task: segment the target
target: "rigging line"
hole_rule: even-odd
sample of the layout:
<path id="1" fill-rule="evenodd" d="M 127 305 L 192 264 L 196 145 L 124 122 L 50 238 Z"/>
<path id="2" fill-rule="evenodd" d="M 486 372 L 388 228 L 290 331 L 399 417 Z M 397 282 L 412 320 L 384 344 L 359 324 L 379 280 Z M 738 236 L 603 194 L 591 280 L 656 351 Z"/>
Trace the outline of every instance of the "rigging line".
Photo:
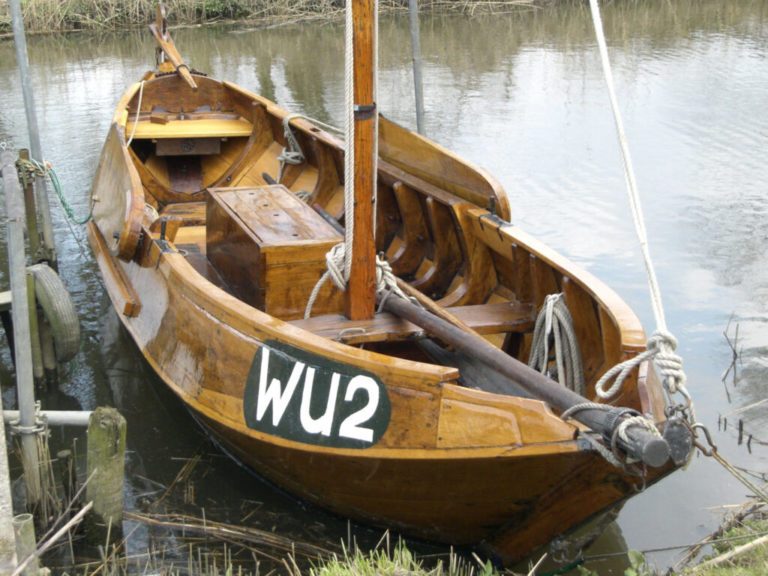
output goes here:
<path id="1" fill-rule="evenodd" d="M 691 398 L 685 386 L 686 377 L 682 367 L 682 360 L 674 351 L 676 347 L 676 340 L 667 327 L 660 289 L 650 253 L 646 228 L 632 161 L 615 90 L 613 77 L 603 27 L 598 0 L 590 0 L 591 13 L 600 55 L 603 71 L 623 159 L 625 178 L 633 219 L 645 266 L 653 310 L 657 328 L 655 336 L 658 340 L 655 346 L 655 361 L 663 376 L 665 389 L 672 403 L 671 396 L 678 392 L 685 398 L 684 411 L 688 411 L 691 421 L 695 421 Z"/>

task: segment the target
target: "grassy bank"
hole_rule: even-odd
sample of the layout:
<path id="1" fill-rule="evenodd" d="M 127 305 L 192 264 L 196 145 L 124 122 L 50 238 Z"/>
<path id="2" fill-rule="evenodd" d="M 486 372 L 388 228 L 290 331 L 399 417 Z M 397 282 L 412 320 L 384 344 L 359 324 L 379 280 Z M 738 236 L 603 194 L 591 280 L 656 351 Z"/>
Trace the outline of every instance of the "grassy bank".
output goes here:
<path id="1" fill-rule="evenodd" d="M 302 21 L 310 19 L 333 19 L 342 15 L 345 0 L 165 0 L 171 24 L 192 25 L 234 20 L 266 25 Z M 26 28 L 29 33 L 59 31 L 120 29 L 146 25 L 154 16 L 157 0 L 22 0 L 22 7 Z M 490 3 L 485 0 L 418 0 L 421 10 L 441 10 L 472 14 L 478 11 L 488 11 L 501 12 L 544 4 L 552 0 L 496 0 Z M 0 33 L 10 32 L 10 18 L 8 0 L 0 0 Z M 383 11 L 405 10 L 408 6 L 408 0 L 380 0 L 380 6 Z"/>

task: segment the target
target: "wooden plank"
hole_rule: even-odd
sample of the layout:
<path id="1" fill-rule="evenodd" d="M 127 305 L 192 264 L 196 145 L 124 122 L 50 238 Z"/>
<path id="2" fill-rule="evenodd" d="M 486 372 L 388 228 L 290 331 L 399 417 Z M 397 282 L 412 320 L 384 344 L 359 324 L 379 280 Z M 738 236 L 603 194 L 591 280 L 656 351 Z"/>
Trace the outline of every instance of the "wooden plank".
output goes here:
<path id="1" fill-rule="evenodd" d="M 534 302 L 537 309 L 541 308 L 547 295 L 560 293 L 559 279 L 556 275 L 556 271 L 549 265 L 538 258 L 534 254 L 530 254 L 530 268 L 532 273 Z"/>
<path id="2" fill-rule="evenodd" d="M 398 276 L 414 274 L 425 257 L 429 234 L 418 194 L 408 187 L 398 181 L 392 187 L 402 221 L 402 242 L 394 253 L 388 257 L 394 274 Z"/>
<path id="3" fill-rule="evenodd" d="M 174 217 L 183 220 L 185 226 L 195 226 L 204 225 L 206 220 L 206 202 L 182 202 L 169 204 L 160 212 L 160 216 Z"/>
<path id="4" fill-rule="evenodd" d="M 144 189 L 128 153 L 122 128 L 116 124 L 112 124 L 103 148 L 94 179 L 93 190 L 94 205 L 93 210 L 93 217 L 111 252 L 126 261 L 132 258 L 138 245 L 145 204 L 144 197 Z"/>
<path id="5" fill-rule="evenodd" d="M 469 202 L 480 208 L 488 208 L 493 207 L 498 215 L 506 220 L 510 220 L 510 211 L 507 196 L 500 184 L 484 171 L 437 144 L 382 117 L 379 124 L 380 135 L 379 142 L 379 153 L 389 166 L 395 167 L 447 191 L 455 197 Z M 407 184 L 411 184 L 407 180 L 403 180 Z"/>
<path id="6" fill-rule="evenodd" d="M 573 319 L 573 326 L 581 352 L 585 382 L 589 384 L 594 382 L 597 372 L 603 363 L 604 353 L 600 319 L 595 301 L 577 284 L 566 277 L 563 282 L 563 291 L 568 309 Z"/>
<path id="7" fill-rule="evenodd" d="M 164 124 L 155 123 L 148 120 L 140 120 L 136 126 L 134 140 L 149 139 L 204 138 L 213 138 L 248 137 L 252 131 L 252 124 L 243 118 L 235 119 L 199 119 L 194 118 L 182 120 L 170 120 Z M 129 135 L 134 127 L 133 116 L 129 114 L 129 120 L 126 125 L 126 131 Z"/>
<path id="8" fill-rule="evenodd" d="M 471 204 L 467 203 L 455 204 L 451 209 L 456 223 L 456 232 L 461 249 L 461 257 L 463 268 L 458 287 L 452 288 L 448 294 L 439 301 L 442 306 L 451 306 L 484 303 L 499 283 L 491 251 L 488 247 L 473 234 L 466 213 Z"/>
<path id="9" fill-rule="evenodd" d="M 141 310 L 141 303 L 139 297 L 121 266 L 113 257 L 103 237 L 96 224 L 92 220 L 88 225 L 88 233 L 97 262 L 102 266 L 102 274 L 104 281 L 116 307 L 124 315 L 130 317 L 137 317 Z"/>
<path id="10" fill-rule="evenodd" d="M 388 313 L 378 313 L 373 319 L 349 320 L 340 315 L 333 314 L 314 317 L 309 319 L 295 320 L 291 324 L 321 336 L 352 345 L 375 342 L 406 340 L 423 336 L 423 330 L 414 324 Z M 448 311 L 479 334 L 492 334 L 508 332 L 526 332 L 533 329 L 534 321 L 533 308 L 527 304 L 502 303 L 466 306 L 449 308 Z"/>
<path id="11" fill-rule="evenodd" d="M 189 156 L 212 155 L 217 155 L 221 153 L 221 138 L 174 138 L 172 139 L 159 139 L 156 144 L 156 154 L 159 156 Z"/>
<path id="12" fill-rule="evenodd" d="M 251 102 L 251 111 L 252 122 L 250 126 L 249 137 L 245 146 L 237 158 L 231 165 L 216 181 L 212 186 L 216 187 L 233 185 L 241 174 L 247 171 L 256 160 L 267 150 L 274 139 L 264 105 L 258 102 Z"/>
<path id="13" fill-rule="evenodd" d="M 463 264 L 464 259 L 460 249 L 456 233 L 456 226 L 449 208 L 429 197 L 426 202 L 426 219 L 429 225 L 433 244 L 432 265 L 429 270 L 412 284 L 414 288 L 426 294 L 433 294 L 438 297 L 443 295 Z"/>

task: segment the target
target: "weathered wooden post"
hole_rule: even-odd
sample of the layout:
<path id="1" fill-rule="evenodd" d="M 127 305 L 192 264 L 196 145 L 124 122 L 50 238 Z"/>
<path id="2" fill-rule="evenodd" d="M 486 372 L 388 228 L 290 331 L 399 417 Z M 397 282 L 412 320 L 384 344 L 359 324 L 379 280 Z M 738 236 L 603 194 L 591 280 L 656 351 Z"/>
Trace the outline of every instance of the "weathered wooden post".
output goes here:
<path id="1" fill-rule="evenodd" d="M 18 561 L 22 562 L 36 551 L 36 541 L 34 523 L 34 519 L 32 514 L 26 513 L 17 515 L 13 519 L 13 525 L 17 557 Z M 38 558 L 35 558 L 29 562 L 21 573 L 24 576 L 38 576 L 40 567 Z"/>
<path id="2" fill-rule="evenodd" d="M 108 407 L 98 407 L 90 416 L 87 435 L 87 462 L 88 478 L 96 471 L 86 489 L 86 499 L 93 502 L 93 510 L 98 519 L 95 524 L 108 528 L 111 537 L 120 537 L 123 514 L 123 490 L 126 437 L 126 421 L 116 409 Z"/>
<path id="3" fill-rule="evenodd" d="M 27 221 L 27 234 L 31 256 L 33 262 L 38 262 L 46 256 L 41 248 L 41 238 L 38 230 L 37 213 L 37 204 L 35 199 L 34 182 L 34 177 L 22 174 L 23 188 Z M 31 156 L 28 149 L 19 149 L 19 159 L 23 161 L 29 161 Z"/>

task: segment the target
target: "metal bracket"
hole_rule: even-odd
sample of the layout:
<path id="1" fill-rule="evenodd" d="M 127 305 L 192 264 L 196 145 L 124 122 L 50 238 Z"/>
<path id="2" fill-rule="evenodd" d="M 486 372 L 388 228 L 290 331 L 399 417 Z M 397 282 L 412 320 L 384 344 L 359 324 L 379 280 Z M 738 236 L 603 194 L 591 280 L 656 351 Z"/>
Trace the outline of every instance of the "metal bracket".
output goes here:
<path id="1" fill-rule="evenodd" d="M 371 118 L 375 115 L 377 108 L 375 101 L 374 103 L 362 105 L 363 104 L 354 104 L 354 120 L 359 121 L 367 120 Z"/>

